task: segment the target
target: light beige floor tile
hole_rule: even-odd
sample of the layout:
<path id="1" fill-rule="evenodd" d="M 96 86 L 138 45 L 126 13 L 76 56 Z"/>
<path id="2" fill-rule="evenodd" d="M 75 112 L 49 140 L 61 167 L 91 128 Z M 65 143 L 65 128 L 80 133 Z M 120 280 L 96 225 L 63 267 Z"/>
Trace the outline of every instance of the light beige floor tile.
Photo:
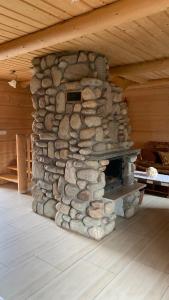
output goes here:
<path id="1" fill-rule="evenodd" d="M 24 233 L 21 230 L 14 227 L 8 224 L 2 224 L 4 225 L 0 227 L 1 228 L 0 231 L 0 248 L 2 248 L 8 244 L 10 241 L 10 243 L 15 241 L 18 238 L 24 237 Z"/>
<path id="2" fill-rule="evenodd" d="M 3 276 L 5 276 L 3 275 L 7 273 L 9 268 L 7 266 L 0 264 L 0 277 Z"/>
<path id="3" fill-rule="evenodd" d="M 156 236 L 168 223 L 169 219 L 169 215 L 166 215 L 165 211 L 164 210 L 160 211 L 160 214 L 158 211 L 151 209 L 144 209 L 144 211 L 140 212 L 140 214 L 134 217 L 133 218 L 133 222 L 127 223 L 126 221 L 126 227 L 124 223 L 122 228 L 126 230 L 124 231 L 128 231 L 136 233 L 138 235 L 146 236 L 147 237 L 152 238 Z"/>
<path id="4" fill-rule="evenodd" d="M 112 233 L 112 238 L 108 240 L 101 244 L 101 245 L 84 257 L 84 260 L 86 260 L 94 264 L 112 272 L 116 274 L 117 274 L 125 268 L 144 248 L 149 242 L 148 238 L 137 235 L 135 233 L 122 231 L 122 232 L 113 236 L 113 234 Z"/>
<path id="5" fill-rule="evenodd" d="M 29 298 L 29 299 L 34 300 L 48 300 L 46 299 L 54 300 L 58 299 L 59 300 L 89 300 L 94 299 L 94 296 L 98 294 L 102 289 L 105 286 L 113 279 L 114 275 L 103 270 L 87 262 L 80 261 L 72 266 L 72 267 L 65 271 L 53 280 L 39 292 Z"/>
<path id="6" fill-rule="evenodd" d="M 0 275 L 0 295 L 5 299 L 11 299 L 24 300 L 43 287 L 59 274 L 59 271 L 48 264 L 35 257 L 28 260 L 23 264 L 22 264 L 16 268 L 11 269 L 8 273 L 5 273 L 3 277 Z"/>
<path id="7" fill-rule="evenodd" d="M 152 195 L 145 195 L 144 199 L 146 199 L 143 202 L 143 206 L 146 208 L 151 208 L 158 209 L 158 207 L 161 211 L 161 209 L 165 209 L 169 210 L 169 202 L 168 198 L 165 198 Z M 169 211 L 168 212 L 169 214 Z"/>
<path id="8" fill-rule="evenodd" d="M 168 285 L 169 281 L 169 275 L 163 273 L 155 270 L 154 269 L 135 262 L 133 262 L 122 272 L 113 280 L 111 282 L 96 298 L 96 300 L 160 300 L 166 289 Z"/>
<path id="9" fill-rule="evenodd" d="M 22 261 L 23 261 L 26 256 L 26 258 L 33 255 L 36 249 L 41 248 L 42 250 L 44 246 L 48 243 L 56 243 L 58 239 L 62 237 L 64 235 L 64 231 L 59 229 L 59 227 L 57 231 L 55 228 L 49 227 L 49 225 L 46 227 L 44 224 L 44 228 L 41 224 L 40 229 L 36 225 L 36 230 L 34 229 L 27 233 L 24 233 L 24 235 L 21 239 L 20 237 L 15 239 L 15 241 L 10 241 L 2 248 L 0 248 L 0 263 L 2 263 L 9 266 L 14 265 Z"/>
<path id="10" fill-rule="evenodd" d="M 163 231 L 159 233 L 157 237 L 151 241 L 147 247 L 141 252 L 141 254 L 136 257 L 136 261 L 143 263 L 148 266 L 150 266 L 159 271 L 161 271 L 169 273 L 169 226 L 166 226 L 166 227 Z"/>
<path id="11" fill-rule="evenodd" d="M 45 223 L 45 218 L 32 212 L 31 212 L 24 214 L 10 221 L 10 224 L 15 227 L 24 230 L 22 231 L 29 230 L 33 230 L 34 227 L 40 224 Z"/>
<path id="12" fill-rule="evenodd" d="M 168 300 L 169 298 L 169 285 L 168 287 L 164 293 L 160 300 Z"/>
<path id="13" fill-rule="evenodd" d="M 35 252 L 36 255 L 45 261 L 55 266 L 60 270 L 64 270 L 82 257 L 87 253 L 88 253 L 99 245 L 98 242 L 91 240 L 79 235 L 74 234 L 70 234 L 70 232 L 66 232 L 66 234 L 62 236 L 62 238 L 58 240 L 56 244 L 51 247 L 48 247 L 51 245 L 46 245 L 45 248 L 39 249 Z"/>

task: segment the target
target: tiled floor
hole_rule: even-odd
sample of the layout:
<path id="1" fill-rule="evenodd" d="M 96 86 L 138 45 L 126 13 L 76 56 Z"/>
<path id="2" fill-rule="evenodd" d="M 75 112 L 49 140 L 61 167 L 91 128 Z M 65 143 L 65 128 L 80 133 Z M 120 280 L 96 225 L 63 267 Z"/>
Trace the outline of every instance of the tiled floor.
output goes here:
<path id="1" fill-rule="evenodd" d="M 31 209 L 31 196 L 18 194 L 15 185 L 0 185 L 0 299 L 23 300 L 27 299 L 38 300 L 93 300 L 169 300 L 169 199 L 146 195 L 142 206 L 136 216 L 130 220 L 118 219 L 118 223 L 115 231 L 101 242 L 96 242 L 57 227 L 54 222 L 33 213 Z"/>

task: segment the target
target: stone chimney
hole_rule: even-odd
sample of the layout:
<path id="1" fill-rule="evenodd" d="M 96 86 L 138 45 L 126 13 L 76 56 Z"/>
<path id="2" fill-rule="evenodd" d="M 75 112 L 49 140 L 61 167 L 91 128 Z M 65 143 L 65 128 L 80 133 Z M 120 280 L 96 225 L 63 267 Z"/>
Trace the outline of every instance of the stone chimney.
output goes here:
<path id="1" fill-rule="evenodd" d="M 125 216 L 134 214 L 139 202 L 140 193 L 138 188 L 133 191 L 118 197 L 106 196 L 106 169 L 111 159 L 117 157 L 122 157 L 120 166 L 122 174 L 120 179 L 121 185 L 130 186 L 134 185 L 134 162 L 137 155 L 136 151 L 127 151 L 133 146 L 129 136 L 131 131 L 127 111 L 127 105 L 123 98 L 121 89 L 108 82 L 108 67 L 107 59 L 102 55 L 96 53 L 81 51 L 77 53 L 68 53 L 50 54 L 44 57 L 33 59 L 35 74 L 31 82 L 32 99 L 34 108 L 33 137 L 33 210 L 39 214 L 54 219 L 57 225 L 66 229 L 75 231 L 89 237 L 99 240 L 112 231 L 115 226 L 116 211 L 122 210 Z M 121 204 L 115 205 L 116 199 L 122 199 Z M 113 189 L 113 196 L 119 191 L 119 184 L 117 189 Z M 111 173 L 111 181 L 115 175 Z M 117 170 L 115 166 L 111 168 Z"/>

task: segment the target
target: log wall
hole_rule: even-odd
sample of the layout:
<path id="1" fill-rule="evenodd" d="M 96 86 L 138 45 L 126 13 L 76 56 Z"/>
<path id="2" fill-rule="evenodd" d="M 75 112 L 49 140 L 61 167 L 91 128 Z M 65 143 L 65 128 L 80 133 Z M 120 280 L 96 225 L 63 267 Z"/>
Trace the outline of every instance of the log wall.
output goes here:
<path id="1" fill-rule="evenodd" d="M 149 87 L 130 89 L 126 90 L 125 94 L 127 99 L 129 110 L 129 114 L 131 122 L 132 128 L 132 138 L 135 143 L 135 147 L 142 147 L 143 144 L 148 141 L 169 141 L 169 87 L 165 86 L 159 87 Z"/>
<path id="2" fill-rule="evenodd" d="M 32 106 L 30 94 L 28 89 L 19 88 L 19 87 L 15 89 L 9 86 L 7 82 L 3 81 L 0 81 L 0 173 L 6 171 L 6 167 L 10 164 L 11 161 L 16 158 L 16 146 L 15 137 L 17 133 L 31 133 L 31 128 L 32 120 L 31 113 L 33 109 Z"/>

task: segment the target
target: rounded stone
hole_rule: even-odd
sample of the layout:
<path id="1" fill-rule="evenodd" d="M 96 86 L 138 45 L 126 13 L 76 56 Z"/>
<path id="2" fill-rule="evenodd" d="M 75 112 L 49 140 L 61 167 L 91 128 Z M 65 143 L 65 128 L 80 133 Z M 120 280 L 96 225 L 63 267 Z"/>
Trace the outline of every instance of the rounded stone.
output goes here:
<path id="1" fill-rule="evenodd" d="M 96 54 L 94 52 L 90 52 L 88 55 L 89 60 L 92 62 L 94 62 L 96 57 Z"/>
<path id="2" fill-rule="evenodd" d="M 77 197 L 78 197 L 79 200 L 88 201 L 92 199 L 92 195 L 90 191 L 86 190 L 84 190 L 80 192 Z"/>
<path id="3" fill-rule="evenodd" d="M 60 91 L 56 96 L 56 112 L 59 113 L 64 113 L 65 111 L 66 100 L 65 93 L 62 91 Z"/>
<path id="4" fill-rule="evenodd" d="M 45 128 L 50 131 L 51 131 L 51 130 L 53 126 L 53 122 L 55 119 L 55 118 L 53 113 L 48 113 L 45 117 L 45 122 L 44 120 Z"/>
<path id="5" fill-rule="evenodd" d="M 125 216 L 126 218 L 130 218 L 134 216 L 135 212 L 135 206 L 133 206 L 131 207 L 125 211 Z"/>
<path id="6" fill-rule="evenodd" d="M 51 70 L 51 73 L 53 81 L 54 86 L 59 86 L 61 81 L 62 76 L 62 72 L 57 68 L 59 67 L 53 66 Z"/>
<path id="7" fill-rule="evenodd" d="M 88 128 L 86 129 L 82 129 L 80 132 L 80 139 L 85 140 L 92 138 L 95 136 L 95 131 L 96 133 L 95 128 Z"/>
<path id="8" fill-rule="evenodd" d="M 79 114 L 74 113 L 74 115 L 73 113 L 70 120 L 70 124 L 72 128 L 72 129 L 76 130 L 80 129 L 82 124 L 81 119 L 79 115 Z"/>
<path id="9" fill-rule="evenodd" d="M 98 76 L 98 78 L 102 80 L 106 80 L 107 74 L 106 65 L 104 57 L 100 56 L 98 56 L 95 61 L 95 65 Z"/>
<path id="10" fill-rule="evenodd" d="M 55 62 L 56 55 L 54 54 L 50 54 L 48 55 L 47 55 L 46 59 L 46 63 L 48 67 L 51 67 Z"/>
<path id="11" fill-rule="evenodd" d="M 48 200 L 44 205 L 44 215 L 50 218 L 55 219 L 56 211 L 56 201 L 52 199 Z"/>
<path id="12" fill-rule="evenodd" d="M 75 198 L 77 195 L 79 191 L 79 189 L 76 185 L 68 184 L 65 186 L 65 192 L 67 196 L 71 198 Z"/>
<path id="13" fill-rule="evenodd" d="M 97 107 L 97 102 L 93 100 L 89 101 L 86 101 L 82 103 L 82 106 L 85 108 L 91 108 L 92 109 Z"/>
<path id="14" fill-rule="evenodd" d="M 41 69 L 44 70 L 46 69 L 47 65 L 46 66 L 46 61 L 45 57 L 42 57 L 40 65 L 41 65 Z"/>
<path id="15" fill-rule="evenodd" d="M 46 78 L 42 79 L 42 87 L 44 88 L 48 88 L 52 86 L 52 80 L 49 78 Z"/>
<path id="16" fill-rule="evenodd" d="M 89 87 L 85 87 L 82 91 L 82 96 L 83 100 L 91 100 L 96 98 L 96 96 L 93 89 Z"/>
<path id="17" fill-rule="evenodd" d="M 101 118 L 96 116 L 88 116 L 86 117 L 85 118 L 85 122 L 86 126 L 91 127 L 96 127 L 101 125 Z"/>
<path id="18" fill-rule="evenodd" d="M 41 108 L 45 108 L 45 101 L 44 97 L 40 97 L 39 100 L 39 107 Z"/>
<path id="19" fill-rule="evenodd" d="M 106 150 L 106 144 L 104 143 L 98 143 L 93 146 L 93 150 L 97 152 L 104 151 Z"/>
<path id="20" fill-rule="evenodd" d="M 32 94 L 36 93 L 41 87 L 41 81 L 42 80 L 38 79 L 35 75 L 30 82 L 30 89 Z"/>
<path id="21" fill-rule="evenodd" d="M 90 70 L 87 64 L 81 63 L 80 63 L 73 65 L 69 65 L 66 69 L 64 75 L 64 77 L 68 80 L 69 80 L 73 81 L 82 79 L 83 77 L 87 77 L 89 74 Z"/>
<path id="22" fill-rule="evenodd" d="M 69 154 L 69 150 L 67 149 L 62 149 L 60 152 L 60 158 L 64 160 L 66 160 L 67 159 Z"/>
<path id="23" fill-rule="evenodd" d="M 84 235 L 88 236 L 87 229 L 86 227 L 81 220 L 71 220 L 70 225 L 71 230 L 75 231 L 83 235 Z"/>
<path id="24" fill-rule="evenodd" d="M 88 58 L 87 59 L 87 54 L 83 52 L 80 52 L 78 59 L 78 62 L 86 62 Z"/>
<path id="25" fill-rule="evenodd" d="M 71 206 L 78 211 L 85 212 L 88 205 L 88 202 L 86 201 L 76 200 L 72 200 L 71 202 Z"/>
<path id="26" fill-rule="evenodd" d="M 114 213 L 115 209 L 115 201 L 113 201 L 105 203 L 105 208 L 104 206 L 105 212 L 106 215 L 110 215 L 110 214 Z"/>
<path id="27" fill-rule="evenodd" d="M 81 106 L 82 108 L 81 104 L 77 103 L 74 105 L 74 107 L 73 111 L 76 112 L 80 112 L 81 110 Z"/>
<path id="28" fill-rule="evenodd" d="M 80 170 L 77 172 L 77 176 L 79 179 L 86 180 L 87 180 L 94 183 L 97 183 L 98 175 L 99 175 L 98 171 L 90 169 L 82 169 L 84 170 Z"/>
<path id="29" fill-rule="evenodd" d="M 94 192 L 94 198 L 97 199 L 102 199 L 102 198 L 104 194 L 104 189 L 101 189 Z"/>
<path id="30" fill-rule="evenodd" d="M 68 148 L 68 142 L 63 140 L 57 140 L 55 143 L 55 148 L 59 150 L 60 149 Z"/>
<path id="31" fill-rule="evenodd" d="M 79 153 L 83 155 L 87 155 L 91 154 L 92 150 L 89 148 L 83 148 L 79 150 Z"/>
<path id="32" fill-rule="evenodd" d="M 105 233 L 104 234 L 104 229 L 101 227 L 93 227 L 89 228 L 88 232 L 91 238 L 92 238 L 99 241 L 100 240 L 104 237 Z"/>
<path id="33" fill-rule="evenodd" d="M 104 209 L 102 208 L 97 208 L 89 207 L 88 210 L 88 215 L 93 218 L 98 219 L 102 218 L 104 215 Z"/>
<path id="34" fill-rule="evenodd" d="M 58 137 L 61 139 L 69 140 L 70 139 L 70 135 L 69 130 L 70 132 L 69 120 L 69 116 L 65 115 L 61 121 L 60 122 L 58 134 Z"/>
<path id="35" fill-rule="evenodd" d="M 88 183 L 84 180 L 77 180 L 77 184 L 80 189 L 85 189 L 85 188 L 87 184 Z"/>

